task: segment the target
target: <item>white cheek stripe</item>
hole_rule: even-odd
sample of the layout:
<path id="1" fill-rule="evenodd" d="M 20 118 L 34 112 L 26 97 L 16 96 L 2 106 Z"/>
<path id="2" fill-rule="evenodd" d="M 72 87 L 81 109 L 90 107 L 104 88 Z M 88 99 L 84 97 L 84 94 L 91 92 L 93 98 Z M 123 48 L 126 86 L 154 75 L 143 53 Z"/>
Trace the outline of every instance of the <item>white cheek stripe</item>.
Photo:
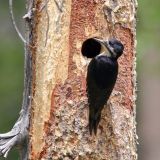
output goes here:
<path id="1" fill-rule="evenodd" d="M 98 56 L 102 56 L 103 55 L 109 57 L 111 57 L 111 55 L 109 51 L 107 52 L 103 52 L 98 55 Z"/>
<path id="2" fill-rule="evenodd" d="M 99 56 L 103 55 L 109 57 L 111 57 L 111 54 L 106 47 L 102 44 L 101 46 L 101 50 Z"/>
<path id="3" fill-rule="evenodd" d="M 111 52 L 112 52 L 114 57 L 118 56 L 117 55 L 114 51 L 114 49 L 112 48 L 110 48 Z"/>
<path id="4" fill-rule="evenodd" d="M 109 48 L 113 55 L 109 55 L 112 56 L 116 57 L 117 55 L 114 51 L 114 49 L 108 44 L 110 43 L 107 43 L 109 47 Z"/>

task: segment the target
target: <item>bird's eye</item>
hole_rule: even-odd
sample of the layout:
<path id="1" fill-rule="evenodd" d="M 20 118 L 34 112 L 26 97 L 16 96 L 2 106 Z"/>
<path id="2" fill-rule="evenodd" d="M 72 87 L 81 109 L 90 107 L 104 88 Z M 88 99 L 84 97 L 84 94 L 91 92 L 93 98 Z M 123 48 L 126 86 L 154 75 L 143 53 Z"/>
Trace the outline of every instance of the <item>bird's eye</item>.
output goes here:
<path id="1" fill-rule="evenodd" d="M 111 41 L 109 41 L 109 45 L 113 46 L 111 45 L 115 44 Z"/>

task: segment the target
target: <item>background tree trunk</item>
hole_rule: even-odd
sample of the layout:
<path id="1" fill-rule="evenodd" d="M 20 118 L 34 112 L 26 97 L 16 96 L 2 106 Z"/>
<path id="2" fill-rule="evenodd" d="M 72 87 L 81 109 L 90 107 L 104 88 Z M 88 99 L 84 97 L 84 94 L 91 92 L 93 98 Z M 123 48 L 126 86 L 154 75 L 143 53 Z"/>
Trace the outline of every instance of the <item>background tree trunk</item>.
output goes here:
<path id="1" fill-rule="evenodd" d="M 130 1 L 126 0 L 56 0 L 35 0 L 33 4 L 30 0 L 33 10 L 32 29 L 31 31 L 32 35 L 33 75 L 33 83 L 32 87 L 33 93 L 29 133 L 30 137 L 29 145 L 30 145 L 29 159 L 34 160 L 43 159 L 50 160 L 64 159 L 100 160 L 104 159 L 119 160 L 137 160 L 136 147 L 135 105 L 136 93 L 135 50 L 136 43 L 135 32 L 135 17 L 137 4 L 135 0 Z M 125 50 L 123 55 L 119 61 L 119 76 L 114 90 L 107 106 L 103 111 L 98 133 L 96 137 L 89 135 L 88 126 L 88 109 L 86 93 L 86 71 L 89 60 L 84 59 L 81 54 L 81 46 L 85 39 L 96 36 L 104 38 L 115 36 L 125 45 Z"/>

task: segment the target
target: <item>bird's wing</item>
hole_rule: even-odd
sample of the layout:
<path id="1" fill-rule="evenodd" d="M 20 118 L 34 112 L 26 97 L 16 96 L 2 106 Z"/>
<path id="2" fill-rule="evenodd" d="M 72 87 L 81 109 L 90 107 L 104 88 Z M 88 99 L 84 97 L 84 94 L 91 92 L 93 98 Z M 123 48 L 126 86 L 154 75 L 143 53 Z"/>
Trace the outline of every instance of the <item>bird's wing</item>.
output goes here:
<path id="1" fill-rule="evenodd" d="M 117 76 L 117 65 L 115 66 L 106 60 L 104 65 L 102 59 L 102 65 L 101 63 L 98 59 L 98 62 L 97 59 L 92 59 L 88 67 L 87 78 L 87 92 L 89 107 L 89 123 L 90 133 L 92 133 L 93 128 L 96 135 L 97 129 L 97 127 L 100 120 L 101 112 L 111 93 L 115 83 Z"/>
<path id="2" fill-rule="evenodd" d="M 117 62 L 112 63 L 112 61 L 106 57 L 100 57 L 98 60 L 94 58 L 95 59 L 92 59 L 88 67 L 87 76 L 87 90 L 89 101 L 91 101 L 90 103 L 92 103 L 92 101 L 97 101 L 99 99 L 104 99 L 101 97 L 105 97 L 105 102 L 109 97 L 114 86 L 117 78 L 118 70 L 118 66 Z"/>

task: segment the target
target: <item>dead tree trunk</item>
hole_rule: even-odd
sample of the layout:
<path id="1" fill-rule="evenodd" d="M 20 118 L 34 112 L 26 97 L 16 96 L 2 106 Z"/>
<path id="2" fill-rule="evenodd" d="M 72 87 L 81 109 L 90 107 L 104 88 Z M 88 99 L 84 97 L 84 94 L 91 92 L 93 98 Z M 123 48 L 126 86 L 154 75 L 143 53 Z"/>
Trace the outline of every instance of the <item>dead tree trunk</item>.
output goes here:
<path id="1" fill-rule="evenodd" d="M 30 138 L 29 144 L 30 148 L 29 159 L 35 160 L 40 159 L 78 159 L 89 160 L 93 159 L 130 160 L 137 160 L 136 146 L 135 100 L 136 96 L 135 92 L 136 88 L 135 55 L 135 48 L 136 44 L 135 29 L 136 22 L 135 17 L 137 4 L 135 0 L 131 1 L 125 0 L 116 1 L 112 0 L 65 0 L 45 1 L 35 0 L 34 6 L 35 10 L 34 18 L 33 37 L 34 49 L 32 53 L 34 58 L 34 82 L 32 87 L 33 91 L 29 134 Z M 119 76 L 116 85 L 109 102 L 108 106 L 105 107 L 100 124 L 98 133 L 96 137 L 90 137 L 88 130 L 88 109 L 87 104 L 85 80 L 87 64 L 87 60 L 82 57 L 80 49 L 83 41 L 88 38 L 96 36 L 104 38 L 115 36 L 125 45 L 124 55 L 119 59 Z"/>
<path id="2" fill-rule="evenodd" d="M 135 117 L 136 81 L 135 62 L 136 58 L 135 53 L 136 42 L 135 31 L 136 21 L 135 17 L 137 4 L 135 0 L 130 1 L 126 0 L 46 0 L 28 0 L 29 10 L 25 17 L 29 24 L 29 44 L 26 44 L 26 79 L 24 97 L 20 119 L 9 133 L 4 134 L 0 134 L 0 153 L 6 157 L 10 149 L 17 144 L 22 145 L 27 136 L 28 119 L 27 118 L 30 109 L 30 116 L 28 158 L 26 158 L 26 150 L 23 150 L 22 159 L 38 160 L 41 159 L 65 160 L 69 159 L 86 160 L 102 160 L 106 159 L 115 160 L 137 160 L 136 147 L 136 126 Z M 115 37 L 124 43 L 125 48 L 123 56 L 119 59 L 119 74 L 117 82 L 109 102 L 104 109 L 97 136 L 90 136 L 88 129 L 88 107 L 86 93 L 86 71 L 89 60 L 84 59 L 81 54 L 81 48 L 83 41 L 90 37 L 97 36 L 105 39 L 109 37 Z M 31 110 L 30 107 L 30 99 L 31 101 Z"/>

